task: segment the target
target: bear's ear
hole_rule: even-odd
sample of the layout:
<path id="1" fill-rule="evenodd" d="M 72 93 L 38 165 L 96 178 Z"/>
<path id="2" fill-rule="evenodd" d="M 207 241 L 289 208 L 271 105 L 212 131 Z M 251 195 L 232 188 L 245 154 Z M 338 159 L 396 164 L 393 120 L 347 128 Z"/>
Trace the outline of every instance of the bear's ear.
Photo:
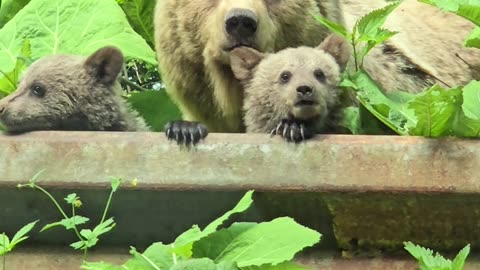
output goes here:
<path id="1" fill-rule="evenodd" d="M 264 58 L 264 54 L 257 51 L 251 48 L 245 47 L 239 47 L 234 49 L 230 53 L 230 62 L 233 73 L 236 78 L 242 81 L 246 80 L 251 79 L 253 70 L 260 62 Z"/>
<path id="2" fill-rule="evenodd" d="M 108 85 L 112 85 L 116 80 L 122 68 L 124 63 L 124 59 L 122 54 L 120 50 L 115 47 L 109 46 L 101 48 L 88 57 L 85 63 L 87 70 L 99 81 L 104 84 Z"/>
<path id="3" fill-rule="evenodd" d="M 350 58 L 351 54 L 351 48 L 349 44 L 346 39 L 336 34 L 331 34 L 316 48 L 326 52 L 333 56 L 336 61 L 340 67 L 340 70 L 344 70 Z"/>

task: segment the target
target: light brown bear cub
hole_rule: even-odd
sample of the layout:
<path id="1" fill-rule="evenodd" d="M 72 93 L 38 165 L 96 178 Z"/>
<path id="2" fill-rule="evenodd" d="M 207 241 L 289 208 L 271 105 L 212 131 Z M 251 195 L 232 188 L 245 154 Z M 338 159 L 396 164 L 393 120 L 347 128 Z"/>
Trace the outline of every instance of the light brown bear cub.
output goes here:
<path id="1" fill-rule="evenodd" d="M 124 59 L 121 51 L 114 47 L 105 47 L 98 50 L 87 58 L 73 55 L 55 55 L 42 58 L 31 65 L 20 80 L 18 88 L 15 92 L 0 101 L 0 122 L 10 133 L 17 133 L 38 130 L 70 130 L 93 131 L 140 131 L 149 129 L 142 118 L 129 108 L 121 96 L 121 87 L 117 79 L 124 63 Z"/>
<path id="2" fill-rule="evenodd" d="M 243 47 L 233 50 L 230 55 L 232 69 L 236 77 L 241 81 L 245 88 L 244 113 L 244 120 L 248 132 L 279 134 L 288 141 L 298 142 L 310 138 L 317 133 L 332 133 L 338 131 L 343 105 L 341 101 L 342 92 L 338 85 L 340 81 L 341 73 L 345 68 L 350 56 L 350 46 L 344 39 L 331 33 L 317 48 L 301 46 L 301 47 L 285 49 L 273 54 L 264 54 L 250 48 Z"/>

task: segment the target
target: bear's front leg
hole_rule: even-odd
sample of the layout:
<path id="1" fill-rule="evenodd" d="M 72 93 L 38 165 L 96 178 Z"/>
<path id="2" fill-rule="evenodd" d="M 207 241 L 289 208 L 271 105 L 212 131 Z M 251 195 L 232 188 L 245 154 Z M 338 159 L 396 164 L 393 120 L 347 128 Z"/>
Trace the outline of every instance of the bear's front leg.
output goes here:
<path id="1" fill-rule="evenodd" d="M 314 129 L 310 124 L 304 121 L 299 120 L 292 118 L 289 119 L 285 118 L 269 133 L 273 136 L 275 135 L 279 135 L 287 141 L 289 142 L 293 142 L 297 143 L 312 138 L 315 134 Z"/>
<path id="2" fill-rule="evenodd" d="M 208 135 L 208 129 L 204 124 L 197 122 L 185 121 L 179 120 L 177 121 L 172 121 L 168 122 L 164 127 L 164 129 L 166 136 L 169 140 L 175 140 L 179 144 L 183 144 L 188 145 L 190 144 L 194 145 L 204 138 Z"/>

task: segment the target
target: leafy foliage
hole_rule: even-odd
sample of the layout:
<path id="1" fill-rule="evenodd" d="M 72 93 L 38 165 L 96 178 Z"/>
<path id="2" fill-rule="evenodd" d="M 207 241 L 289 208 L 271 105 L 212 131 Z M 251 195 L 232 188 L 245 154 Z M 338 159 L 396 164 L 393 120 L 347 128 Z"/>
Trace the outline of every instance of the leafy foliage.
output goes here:
<path id="1" fill-rule="evenodd" d="M 14 18 L 5 25 L 0 31 L 0 63 L 2 63 L 2 70 L 12 70 L 16 61 L 14 55 L 18 55 L 23 46 L 24 40 L 28 37 L 31 41 L 31 48 L 32 58 L 36 59 L 48 55 L 62 53 L 71 53 L 85 55 L 89 54 L 106 45 L 118 46 L 127 57 L 140 59 L 153 64 L 156 63 L 154 52 L 146 43 L 144 39 L 131 28 L 122 10 L 114 0 L 105 0 L 101 1 L 91 0 L 76 1 L 72 0 L 57 1 L 41 0 L 32 0 L 25 7 L 16 14 Z"/>
<path id="2" fill-rule="evenodd" d="M 155 5 L 156 1 L 146 0 L 117 0 L 117 1 L 124 11 L 130 23 L 135 31 L 145 38 L 145 39 L 152 49 L 154 49 L 154 40 L 153 13 L 155 9 Z"/>
<path id="3" fill-rule="evenodd" d="M 417 260 L 419 264 L 420 270 L 459 270 L 463 269 L 464 264 L 467 257 L 470 251 L 470 245 L 465 246 L 457 255 L 453 261 L 446 259 L 441 255 L 437 252 L 434 256 L 432 250 L 414 244 L 410 242 L 405 242 L 404 245 L 406 250 Z"/>
<path id="4" fill-rule="evenodd" d="M 191 269 L 234 270 L 238 269 L 279 270 L 299 270 L 305 269 L 289 262 L 295 254 L 304 248 L 316 244 L 320 239 L 320 234 L 296 223 L 293 219 L 285 217 L 262 223 L 235 223 L 228 228 L 217 230 L 220 226 L 234 214 L 246 211 L 251 205 L 253 191 L 248 191 L 235 207 L 208 225 L 202 230 L 196 225 L 182 234 L 172 244 L 154 243 L 141 254 L 132 248 L 131 253 L 133 257 L 121 266 L 117 266 L 103 262 L 86 262 L 82 265 L 82 269 L 93 270 L 114 270 L 118 269 L 143 270 L 170 269 L 170 270 Z"/>
<path id="5" fill-rule="evenodd" d="M 28 224 L 23 227 L 15 234 L 11 240 L 4 233 L 0 234 L 0 256 L 4 255 L 9 252 L 13 250 L 15 246 L 29 238 L 28 237 L 27 234 L 31 231 L 38 221 L 38 220 Z"/>
<path id="6" fill-rule="evenodd" d="M 31 1 L 29 0 L 4 0 L 0 1 L 0 28 L 1 28 L 16 15 L 17 12 L 19 11 L 26 5 Z"/>

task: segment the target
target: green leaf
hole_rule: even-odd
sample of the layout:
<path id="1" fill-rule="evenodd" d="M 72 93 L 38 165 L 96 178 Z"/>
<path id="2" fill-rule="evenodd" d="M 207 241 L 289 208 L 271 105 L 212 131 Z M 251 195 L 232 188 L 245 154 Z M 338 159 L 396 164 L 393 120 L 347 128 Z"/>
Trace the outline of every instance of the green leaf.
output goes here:
<path id="1" fill-rule="evenodd" d="M 211 223 L 202 231 L 197 227 L 199 226 L 194 226 L 189 230 L 177 237 L 174 243 L 174 252 L 188 258 L 192 255 L 191 251 L 194 243 L 199 240 L 203 238 L 216 231 L 218 227 L 224 223 L 230 216 L 236 213 L 240 213 L 246 211 L 251 205 L 253 201 L 252 199 L 253 191 L 251 190 L 246 193 L 233 209 L 227 212 L 223 215 Z"/>
<path id="2" fill-rule="evenodd" d="M 145 39 L 152 49 L 154 49 L 154 40 L 153 13 L 155 9 L 155 5 L 156 1 L 146 0 L 124 0 L 120 5 L 124 11 L 130 23 L 135 31 L 141 35 Z"/>
<path id="3" fill-rule="evenodd" d="M 437 252 L 434 256 L 432 250 L 414 244 L 410 242 L 405 242 L 404 247 L 419 263 L 420 270 L 461 270 L 468 255 L 470 249 L 469 245 L 462 249 L 456 257 L 453 263 L 450 260 L 446 259 Z"/>
<path id="4" fill-rule="evenodd" d="M 480 28 L 477 27 L 470 33 L 466 40 L 464 45 L 467 47 L 478 48 L 480 48 Z"/>
<path id="5" fill-rule="evenodd" d="M 357 97 L 363 106 L 383 123 L 394 131 L 401 135 L 409 135 L 407 126 L 415 126 L 417 121 L 414 111 L 408 107 L 409 100 L 413 98 L 413 95 L 404 92 L 396 94 L 390 93 L 390 98 L 382 91 L 368 74 L 364 71 L 360 70 L 360 71 L 351 76 L 352 84 L 353 88 L 357 91 Z"/>
<path id="6" fill-rule="evenodd" d="M 413 109 L 418 121 L 409 127 L 409 133 L 411 134 L 429 137 L 439 137 L 448 135 L 452 133 L 452 120 L 454 122 L 459 108 L 456 104 L 458 99 L 461 94 L 461 89 L 444 90 L 436 85 L 422 93 L 409 103 L 409 108 Z"/>
<path id="7" fill-rule="evenodd" d="M 70 194 L 65 198 L 65 202 L 66 200 L 68 204 L 73 204 L 78 198 L 76 194 L 77 193 L 73 193 L 71 194 Z"/>
<path id="8" fill-rule="evenodd" d="M 177 261 L 177 263 L 182 261 L 182 258 L 174 258 L 175 256 L 172 252 L 172 247 L 168 246 L 161 243 L 155 243 L 148 248 L 143 254 L 136 251 L 136 249 L 132 248 L 130 253 L 133 255 L 133 258 L 129 260 L 123 265 L 123 269 L 132 269 L 147 270 L 170 269 Z"/>
<path id="9" fill-rule="evenodd" d="M 201 258 L 199 259 L 194 259 L 181 262 L 173 266 L 170 270 L 225 270 L 238 270 L 238 269 L 234 264 L 226 262 L 223 262 L 219 264 L 216 264 L 211 260 L 207 258 Z"/>
<path id="10" fill-rule="evenodd" d="M 89 218 L 77 215 L 66 219 L 62 219 L 61 221 L 48 224 L 43 227 L 40 232 L 50 229 L 57 226 L 62 226 L 66 229 L 68 230 L 76 228 L 75 227 L 75 226 L 84 224 L 89 221 Z"/>
<path id="11" fill-rule="evenodd" d="M 163 131 L 165 124 L 169 121 L 181 119 L 181 113 L 176 105 L 174 104 L 165 91 L 161 90 L 162 91 L 149 91 L 132 93 L 128 100 L 132 107 L 134 109 L 143 117 L 149 126 L 151 126 L 154 131 Z"/>
<path id="12" fill-rule="evenodd" d="M 229 228 L 220 230 L 198 241 L 193 244 L 193 257 L 198 258 L 206 257 L 215 260 L 220 257 L 225 250 L 226 247 L 242 234 L 258 225 L 257 223 L 240 222 L 232 224 Z"/>
<path id="13" fill-rule="evenodd" d="M 10 242 L 8 236 L 3 233 L 1 234 L 0 235 L 0 256 L 1 256 L 9 252 L 10 250 L 9 245 L 10 247 Z"/>
<path id="14" fill-rule="evenodd" d="M 342 25 L 336 23 L 327 19 L 327 18 L 318 15 L 312 14 L 317 21 L 318 22 L 328 28 L 330 31 L 348 39 L 349 39 L 349 34 L 345 27 Z"/>
<path id="15" fill-rule="evenodd" d="M 0 65 L 0 90 L 3 94 L 8 95 L 15 91 L 21 74 L 24 72 L 31 61 L 30 59 L 31 53 L 30 39 L 26 38 L 24 44 L 20 53 L 16 58 L 17 59 L 13 70 L 7 73 L 3 72 Z"/>
<path id="16" fill-rule="evenodd" d="M 462 108 L 465 114 L 465 116 L 474 120 L 480 120 L 480 82 L 475 80 L 470 82 L 470 83 L 463 87 L 463 91 L 462 92 L 464 101 L 462 105 Z"/>
<path id="17" fill-rule="evenodd" d="M 121 183 L 121 179 L 116 177 L 112 177 L 111 180 L 111 187 L 113 192 L 116 192 L 119 187 Z"/>
<path id="18" fill-rule="evenodd" d="M 24 236 L 31 231 L 38 221 L 39 220 L 37 220 L 26 225 L 19 230 L 14 236 L 11 241 L 10 245 L 10 249 L 11 249 L 18 244 L 28 238 L 28 237 Z"/>
<path id="19" fill-rule="evenodd" d="M 48 55 L 64 53 L 72 54 L 87 55 L 106 45 L 118 46 L 127 58 L 137 58 L 156 65 L 155 54 L 142 37 L 135 32 L 129 24 L 122 9 L 114 0 L 84 0 L 80 1 L 72 0 L 53 1 L 49 0 L 31 0 L 20 12 L 0 30 L 0 70 L 12 70 L 16 62 L 15 56 L 19 54 L 26 38 L 31 39 L 32 58 L 37 59 Z"/>
<path id="20" fill-rule="evenodd" d="M 114 228 L 116 224 L 114 222 L 113 218 L 108 218 L 110 219 L 106 220 L 98 225 L 94 228 L 93 232 L 97 237 L 108 232 Z"/>
<path id="21" fill-rule="evenodd" d="M 457 255 L 452 263 L 452 270 L 462 270 L 464 266 L 466 259 L 470 251 L 470 244 L 469 244 L 463 248 Z"/>
<path id="22" fill-rule="evenodd" d="M 0 1 L 1 5 L 0 6 L 0 28 L 1 28 L 10 20 L 14 17 L 17 12 L 21 10 L 30 0 L 2 0 L 3 1 Z"/>
<path id="23" fill-rule="evenodd" d="M 391 12 L 397 8 L 402 1 L 397 1 L 384 7 L 370 12 L 364 16 L 358 21 L 357 20 L 356 28 L 358 32 L 359 36 L 359 40 L 363 41 L 374 40 L 379 39 L 380 28 L 384 23 L 387 17 Z"/>
<path id="24" fill-rule="evenodd" d="M 284 262 L 292 260 L 295 254 L 307 247 L 313 246 L 320 240 L 321 234 L 315 231 L 298 224 L 292 219 L 288 217 L 282 217 L 271 221 L 258 224 L 247 230 L 248 226 L 240 229 L 236 226 L 246 226 L 244 225 L 233 225 L 229 228 L 224 230 L 221 234 L 226 236 L 226 239 L 215 243 L 222 248 L 222 252 L 213 260 L 216 262 L 235 262 L 239 267 L 254 266 L 260 266 L 266 264 L 275 265 Z M 210 239 L 206 238 L 199 241 L 198 245 L 203 246 L 213 246 L 200 243 Z M 224 232 L 232 229 L 232 234 Z M 203 250 L 202 253 L 208 253 L 208 251 Z M 215 236 L 210 236 L 216 240 Z"/>
<path id="25" fill-rule="evenodd" d="M 344 109 L 342 119 L 341 126 L 346 128 L 354 135 L 362 134 L 361 123 L 359 108 L 359 107 L 355 106 L 351 106 Z"/>

